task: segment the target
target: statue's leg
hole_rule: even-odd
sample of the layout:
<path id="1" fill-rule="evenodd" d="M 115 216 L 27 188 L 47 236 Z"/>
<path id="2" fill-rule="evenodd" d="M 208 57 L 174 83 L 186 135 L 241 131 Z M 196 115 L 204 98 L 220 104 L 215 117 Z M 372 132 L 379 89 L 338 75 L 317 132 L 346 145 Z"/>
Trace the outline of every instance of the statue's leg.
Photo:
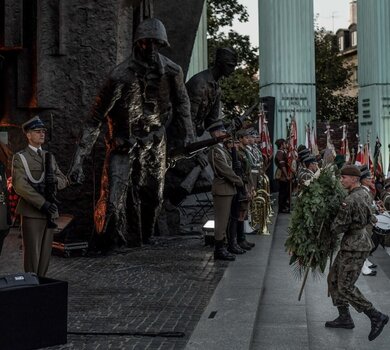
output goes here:
<path id="1" fill-rule="evenodd" d="M 140 157 L 140 165 L 141 169 L 140 174 L 140 195 L 141 215 L 143 242 L 148 243 L 150 237 L 153 236 L 156 222 L 162 204 L 163 198 L 164 183 L 166 167 L 166 153 L 165 136 L 161 140 L 155 141 L 150 145 L 148 145 L 144 148 Z"/>
<path id="2" fill-rule="evenodd" d="M 127 192 L 132 160 L 127 153 L 122 153 L 110 152 L 106 158 L 102 175 L 100 197 L 95 209 L 95 225 L 97 233 L 106 235 L 107 241 L 119 243 L 127 243 L 127 235 L 126 204 Z"/>

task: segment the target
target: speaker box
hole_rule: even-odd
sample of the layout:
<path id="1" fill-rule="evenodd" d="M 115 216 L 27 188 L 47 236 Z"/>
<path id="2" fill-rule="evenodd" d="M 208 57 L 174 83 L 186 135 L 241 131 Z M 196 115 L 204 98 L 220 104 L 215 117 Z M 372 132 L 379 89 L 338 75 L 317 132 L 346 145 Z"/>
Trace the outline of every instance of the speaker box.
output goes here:
<path id="1" fill-rule="evenodd" d="M 67 343 L 67 310 L 68 288 L 67 282 L 47 278 L 39 277 L 40 285 L 32 286 L 20 287 L 16 289 L 0 289 L 0 350 L 22 350 L 35 349 Z"/>

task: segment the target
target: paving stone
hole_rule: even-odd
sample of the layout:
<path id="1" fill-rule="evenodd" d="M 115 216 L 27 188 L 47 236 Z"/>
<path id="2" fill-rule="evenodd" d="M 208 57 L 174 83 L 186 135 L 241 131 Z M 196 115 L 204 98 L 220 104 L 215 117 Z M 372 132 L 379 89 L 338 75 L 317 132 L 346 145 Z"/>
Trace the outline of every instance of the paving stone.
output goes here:
<path id="1" fill-rule="evenodd" d="M 68 312 L 68 332 L 79 332 L 83 334 L 68 334 L 68 344 L 46 348 L 51 350 L 142 349 L 183 349 L 209 301 L 227 266 L 226 262 L 214 262 L 211 247 L 204 247 L 202 236 L 177 236 L 166 238 L 157 238 L 154 245 L 128 250 L 124 253 L 115 251 L 105 256 L 64 258 L 59 256 L 52 256 L 48 277 L 68 281 L 69 285 Z M 0 276 L 22 271 L 22 258 L 19 248 L 21 240 L 16 231 L 12 231 L 6 240 L 3 252 L 0 258 Z M 173 332 L 170 337 L 165 336 L 160 332 Z"/>

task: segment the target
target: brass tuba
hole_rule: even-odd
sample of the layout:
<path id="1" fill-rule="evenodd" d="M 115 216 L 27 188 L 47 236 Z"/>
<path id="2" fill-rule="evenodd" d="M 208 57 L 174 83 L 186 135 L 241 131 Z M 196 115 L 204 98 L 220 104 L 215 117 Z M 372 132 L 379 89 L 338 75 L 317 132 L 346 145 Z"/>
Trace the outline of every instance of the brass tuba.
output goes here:
<path id="1" fill-rule="evenodd" d="M 272 205 L 270 198 L 270 190 L 269 181 L 268 177 L 264 174 L 260 173 L 258 184 L 258 188 L 254 197 L 251 202 L 250 211 L 250 224 L 253 229 L 258 231 L 258 234 L 265 235 L 270 235 L 268 225 L 271 221 L 270 218 L 273 214 Z"/>

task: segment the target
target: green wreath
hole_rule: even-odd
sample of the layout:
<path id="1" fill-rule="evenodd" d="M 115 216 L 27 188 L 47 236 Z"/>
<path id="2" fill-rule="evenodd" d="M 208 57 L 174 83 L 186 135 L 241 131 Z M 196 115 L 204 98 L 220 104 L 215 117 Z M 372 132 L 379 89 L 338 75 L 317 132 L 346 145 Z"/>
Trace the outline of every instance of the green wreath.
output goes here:
<path id="1" fill-rule="evenodd" d="M 294 266 L 295 273 L 301 278 L 306 268 L 310 268 L 314 272 L 319 272 L 324 273 L 326 266 L 328 257 L 337 249 L 338 243 L 338 236 L 330 231 L 330 227 L 336 216 L 342 201 L 345 197 L 346 193 L 335 174 L 333 166 L 327 166 L 318 171 L 311 180 L 306 181 L 305 186 L 298 197 L 293 211 L 288 229 L 288 236 L 285 243 L 286 251 L 291 255 L 290 264 Z"/>

